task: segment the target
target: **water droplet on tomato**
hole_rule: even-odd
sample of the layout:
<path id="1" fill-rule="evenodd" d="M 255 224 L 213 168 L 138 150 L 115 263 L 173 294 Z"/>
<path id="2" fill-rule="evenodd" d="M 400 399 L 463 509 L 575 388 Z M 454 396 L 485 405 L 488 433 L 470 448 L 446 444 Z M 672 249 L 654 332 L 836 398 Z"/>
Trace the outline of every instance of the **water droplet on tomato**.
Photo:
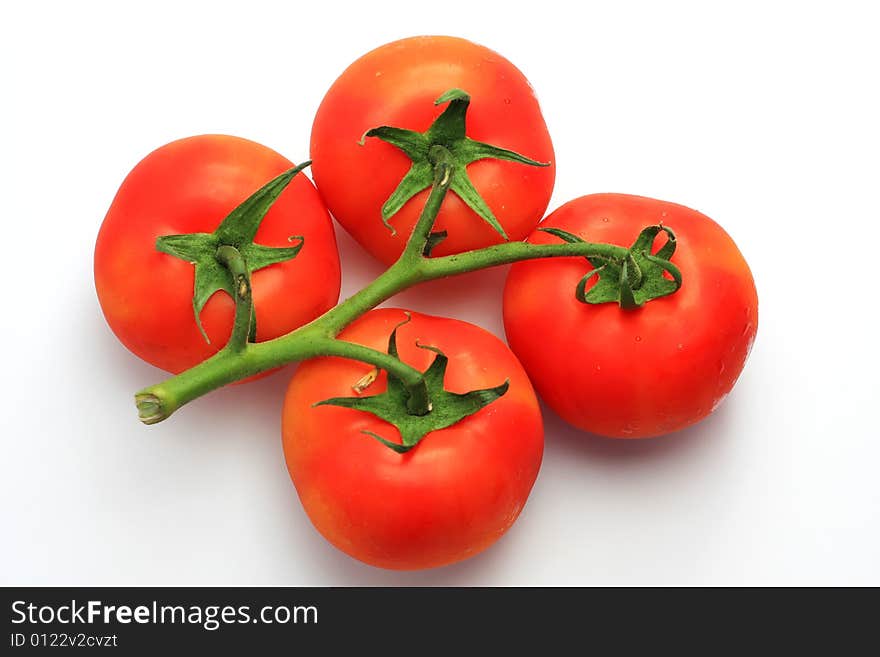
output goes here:
<path id="1" fill-rule="evenodd" d="M 640 342 L 642 341 L 642 337 L 640 336 L 636 336 L 635 339 L 636 342 Z"/>

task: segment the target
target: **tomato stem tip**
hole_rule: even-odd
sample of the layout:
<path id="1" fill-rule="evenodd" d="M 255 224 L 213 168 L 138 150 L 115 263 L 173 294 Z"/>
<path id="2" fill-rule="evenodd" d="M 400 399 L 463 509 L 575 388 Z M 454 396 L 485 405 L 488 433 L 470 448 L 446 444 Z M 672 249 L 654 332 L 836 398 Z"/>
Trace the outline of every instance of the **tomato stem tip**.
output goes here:
<path id="1" fill-rule="evenodd" d="M 140 421 L 148 425 L 158 423 L 167 417 L 162 401 L 159 397 L 151 393 L 139 393 L 135 395 L 135 401 L 138 411 Z"/>

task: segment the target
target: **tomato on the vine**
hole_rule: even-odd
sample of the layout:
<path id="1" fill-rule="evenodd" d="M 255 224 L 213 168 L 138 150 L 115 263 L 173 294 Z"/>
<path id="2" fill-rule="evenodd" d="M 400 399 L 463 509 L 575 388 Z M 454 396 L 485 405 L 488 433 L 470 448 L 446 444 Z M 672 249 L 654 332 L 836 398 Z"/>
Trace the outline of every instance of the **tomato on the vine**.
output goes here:
<path id="1" fill-rule="evenodd" d="M 126 347 L 146 361 L 176 374 L 208 358 L 226 344 L 233 324 L 234 302 L 227 293 L 214 293 L 198 314 L 209 343 L 201 333 L 194 311 L 194 267 L 189 262 L 157 250 L 157 237 L 186 233 L 212 233 L 231 211 L 272 178 L 293 167 L 292 163 L 270 148 L 242 138 L 222 135 L 203 135 L 178 140 L 153 151 L 132 169 L 119 189 L 104 220 L 97 239 L 94 260 L 95 283 L 101 307 L 112 330 Z M 253 272 L 252 281 L 258 342 L 278 337 L 321 315 L 337 302 L 340 288 L 340 267 L 333 228 L 328 213 L 312 183 L 303 175 L 297 175 L 263 218 L 253 242 L 268 247 L 291 247 L 291 236 L 303 236 L 303 245 L 296 257 Z"/>
<path id="2" fill-rule="evenodd" d="M 402 310 L 384 309 L 368 312 L 339 335 L 341 339 L 384 351 L 396 325 L 400 360 L 424 372 L 437 354 L 426 347 L 440 349 L 449 359 L 444 384 L 450 391 L 459 394 L 509 381 L 507 392 L 482 409 L 447 428 L 430 432 L 407 453 L 397 453 L 364 430 L 397 444 L 402 440 L 395 426 L 361 410 L 315 404 L 328 398 L 379 394 L 386 390 L 388 376 L 383 372 L 370 384 L 371 366 L 361 362 L 328 356 L 302 362 L 291 380 L 283 409 L 283 445 L 289 471 L 305 510 L 317 530 L 337 548 L 366 563 L 392 569 L 418 569 L 439 566 L 470 557 L 491 545 L 512 525 L 522 509 L 538 473 L 543 454 L 543 428 L 539 407 L 527 376 L 513 354 L 498 338 L 478 327 L 461 321 L 412 313 L 408 323 Z"/>
<path id="3" fill-rule="evenodd" d="M 542 399 L 566 421 L 591 433 L 620 438 L 650 437 L 672 432 L 697 422 L 712 412 L 731 390 L 744 365 L 756 333 L 758 317 L 757 294 L 750 269 L 734 242 L 718 224 L 699 212 L 679 205 L 643 197 L 615 194 L 596 194 L 572 200 L 551 214 L 540 226 L 566 230 L 588 241 L 629 246 L 647 224 L 665 224 L 677 235 L 677 247 L 671 261 L 681 270 L 683 285 L 677 292 L 628 311 L 612 303 L 592 305 L 578 300 L 574 291 L 585 275 L 596 267 L 584 258 L 557 258 L 520 262 L 511 267 L 504 293 L 504 323 L 509 344 L 520 359 Z M 559 238 L 538 230 L 527 241 L 534 243 L 555 243 Z"/>
<path id="4" fill-rule="evenodd" d="M 511 241 L 523 239 L 542 217 L 551 197 L 555 176 L 553 147 L 534 92 L 523 74 L 504 57 L 484 47 L 460 38 L 430 36 L 409 38 L 384 45 L 359 58 L 334 82 L 320 105 L 312 128 L 311 153 L 315 183 L 332 214 L 362 246 L 388 265 L 399 256 L 427 197 L 427 189 L 413 196 L 390 218 L 395 234 L 382 225 L 382 207 L 413 164 L 401 150 L 376 138 L 358 145 L 367 131 L 382 125 L 422 132 L 428 129 L 444 108 L 434 103 L 449 90 L 463 90 L 471 97 L 466 119 L 468 138 L 515 152 L 550 166 L 539 167 L 491 158 L 478 160 L 466 166 L 467 176 Z M 447 255 L 502 242 L 504 238 L 455 193 L 448 194 L 434 228 L 449 234 L 435 249 L 434 255 Z"/>

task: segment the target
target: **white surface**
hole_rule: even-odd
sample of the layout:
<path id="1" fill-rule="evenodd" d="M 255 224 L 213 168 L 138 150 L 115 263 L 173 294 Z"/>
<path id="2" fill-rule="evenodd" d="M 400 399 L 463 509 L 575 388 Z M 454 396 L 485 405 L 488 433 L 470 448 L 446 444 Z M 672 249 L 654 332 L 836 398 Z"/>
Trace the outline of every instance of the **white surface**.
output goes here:
<path id="1" fill-rule="evenodd" d="M 438 3 L 140 3 L 4 3 L 0 12 L 0 178 L 3 188 L 3 334 L 0 584 L 455 584 L 880 584 L 880 431 L 877 426 L 876 237 L 880 228 L 877 194 L 880 146 L 876 22 L 867 3 L 735 3 L 722 10 L 713 3 L 448 3 L 467 18 L 437 16 Z M 189 134 L 224 131 L 258 140 L 297 160 L 306 157 L 312 115 L 330 82 L 361 53 L 392 39 L 419 33 L 454 33 L 501 51 L 524 71 L 537 90 L 557 149 L 558 181 L 551 207 L 588 192 L 622 191 L 677 201 L 706 212 L 729 230 L 753 267 L 760 295 L 760 327 L 752 356 L 733 394 L 711 419 L 677 436 L 641 443 L 611 442 L 576 433 L 547 411 L 546 459 L 521 520 L 492 550 L 459 565 L 424 573 L 386 573 L 355 562 L 328 545 L 309 525 L 285 470 L 279 439 L 279 408 L 290 370 L 254 384 L 212 394 L 151 429 L 137 423 L 131 393 L 163 376 L 118 345 L 100 315 L 90 274 L 94 235 L 120 181 L 139 159 L 158 145 Z M 393 304 L 466 319 L 500 333 L 501 270 L 402 294 Z M 380 271 L 345 235 L 341 235 L 345 295 Z"/>

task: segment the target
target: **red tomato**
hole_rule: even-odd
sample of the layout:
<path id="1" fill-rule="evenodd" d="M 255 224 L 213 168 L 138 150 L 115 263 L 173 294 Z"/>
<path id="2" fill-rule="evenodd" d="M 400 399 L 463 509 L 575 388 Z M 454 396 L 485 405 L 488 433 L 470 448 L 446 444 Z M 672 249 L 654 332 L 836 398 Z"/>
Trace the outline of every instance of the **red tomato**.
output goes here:
<path id="1" fill-rule="evenodd" d="M 732 388 L 743 367 L 755 336 L 758 317 L 757 296 L 751 272 L 736 245 L 723 229 L 705 215 L 682 206 L 648 198 L 616 194 L 596 194 L 570 201 L 551 214 L 541 226 L 562 228 L 589 241 L 630 246 L 644 227 L 662 222 L 676 233 L 678 247 L 671 260 L 681 269 L 684 284 L 675 294 L 650 301 L 637 310 L 624 310 L 615 304 L 587 305 L 575 299 L 575 286 L 593 267 L 583 258 L 546 259 L 516 263 L 509 273 L 504 294 L 504 321 L 509 344 L 522 362 L 543 400 L 568 422 L 587 431 L 611 437 L 636 438 L 661 435 L 689 426 L 711 413 Z M 558 243 L 558 238 L 536 230 L 528 240 L 535 243 Z"/>
<path id="2" fill-rule="evenodd" d="M 109 326 L 125 346 L 147 362 L 177 374 L 216 353 L 228 340 L 234 317 L 234 302 L 226 292 L 214 293 L 201 312 L 201 321 L 211 341 L 209 345 L 198 330 L 193 309 L 194 265 L 156 250 L 156 239 L 162 235 L 214 231 L 226 215 L 270 179 L 294 166 L 285 157 L 258 143 L 231 136 L 205 135 L 176 140 L 147 155 L 126 177 L 110 207 L 97 238 L 94 263 L 97 294 Z M 294 259 L 255 271 L 252 278 L 258 341 L 281 336 L 329 310 L 338 300 L 340 285 L 339 260 L 331 220 L 315 188 L 304 175 L 297 175 L 264 218 L 254 241 L 265 246 L 290 246 L 289 236 L 304 235 L 306 244 Z"/>
<path id="3" fill-rule="evenodd" d="M 512 241 L 523 239 L 543 216 L 553 189 L 555 170 L 552 144 L 534 92 L 523 74 L 501 55 L 464 39 L 432 36 L 410 38 L 384 45 L 355 61 L 330 88 L 318 110 L 312 130 L 311 145 L 314 180 L 332 214 L 362 246 L 388 265 L 400 254 L 428 195 L 427 190 L 415 195 L 390 221 L 397 231 L 395 236 L 382 224 L 381 207 L 410 168 L 411 160 L 396 147 L 372 137 L 362 146 L 357 144 L 366 130 L 384 125 L 424 132 L 444 108 L 433 103 L 445 91 L 458 87 L 472 96 L 467 116 L 467 133 L 470 138 L 510 150 L 551 165 L 544 168 L 491 159 L 480 160 L 467 167 L 469 177 Z M 447 255 L 502 242 L 501 236 L 454 194 L 449 193 L 439 214 L 435 230 L 448 230 L 448 238 L 433 250 L 434 255 Z"/>
<path id="4" fill-rule="evenodd" d="M 412 320 L 398 329 L 397 342 L 401 359 L 424 372 L 435 355 L 415 343 L 438 347 L 450 358 L 444 387 L 459 394 L 511 380 L 507 394 L 448 428 L 429 433 L 409 451 L 401 455 L 360 431 L 369 430 L 393 442 L 401 442 L 397 428 L 364 411 L 332 406 L 313 407 L 313 403 L 332 397 L 354 395 L 352 388 L 372 367 L 357 361 L 328 357 L 302 362 L 291 381 L 283 410 L 283 442 L 288 468 L 304 508 L 318 531 L 337 548 L 366 563 L 390 569 L 422 569 L 448 564 L 470 557 L 491 545 L 513 524 L 525 503 L 537 475 L 543 453 L 543 429 L 539 407 L 528 379 L 515 357 L 499 339 L 479 327 L 461 321 L 412 313 Z M 385 351 L 392 329 L 404 319 L 404 310 L 382 309 L 364 315 L 341 334 L 341 338 Z M 385 391 L 386 379 L 384 372 L 362 394 L 371 395 Z"/>

